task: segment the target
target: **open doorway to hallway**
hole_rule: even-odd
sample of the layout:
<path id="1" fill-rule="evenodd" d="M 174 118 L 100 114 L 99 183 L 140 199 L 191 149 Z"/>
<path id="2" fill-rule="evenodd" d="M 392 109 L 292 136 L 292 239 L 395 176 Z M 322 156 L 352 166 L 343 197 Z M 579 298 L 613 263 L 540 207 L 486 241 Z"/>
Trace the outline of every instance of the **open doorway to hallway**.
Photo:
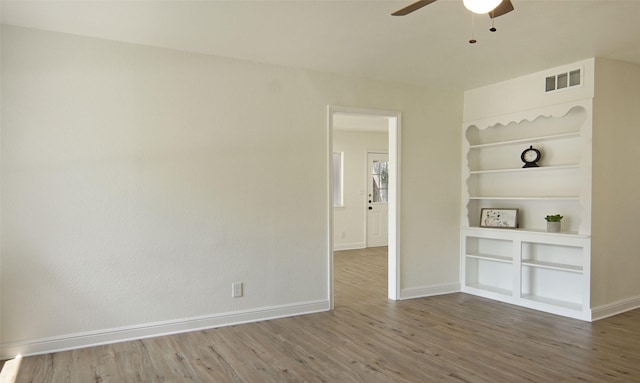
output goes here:
<path id="1" fill-rule="evenodd" d="M 342 292 L 336 291 L 340 287 L 353 287 L 363 283 L 374 283 L 370 278 L 377 275 L 375 284 L 380 286 L 381 300 L 385 295 L 391 299 L 399 299 L 398 258 L 398 222 L 397 215 L 399 199 L 399 140 L 400 114 L 393 112 L 334 107 L 329 107 L 329 145 L 332 162 L 330 180 L 331 200 L 329 225 L 330 239 L 330 280 L 332 302 L 335 294 L 340 299 Z M 360 274 L 360 261 L 378 271 L 363 279 Z"/>

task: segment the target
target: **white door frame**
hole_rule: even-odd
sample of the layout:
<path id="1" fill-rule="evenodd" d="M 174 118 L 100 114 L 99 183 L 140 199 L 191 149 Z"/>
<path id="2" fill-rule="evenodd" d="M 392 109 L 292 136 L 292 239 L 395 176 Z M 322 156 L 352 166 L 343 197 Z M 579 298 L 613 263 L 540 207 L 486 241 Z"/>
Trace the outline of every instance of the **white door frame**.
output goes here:
<path id="1" fill-rule="evenodd" d="M 334 309 L 334 289 L 333 214 L 333 120 L 334 114 L 347 114 L 388 117 L 389 125 L 388 133 L 389 141 L 388 147 L 389 159 L 389 224 L 388 267 L 388 298 L 394 300 L 400 300 L 400 195 L 400 174 L 401 166 L 400 162 L 401 154 L 400 136 L 401 126 L 401 113 L 397 112 L 329 105 L 327 109 L 327 182 L 328 198 L 327 202 L 328 216 L 327 232 L 328 236 L 328 293 L 331 309 Z"/>

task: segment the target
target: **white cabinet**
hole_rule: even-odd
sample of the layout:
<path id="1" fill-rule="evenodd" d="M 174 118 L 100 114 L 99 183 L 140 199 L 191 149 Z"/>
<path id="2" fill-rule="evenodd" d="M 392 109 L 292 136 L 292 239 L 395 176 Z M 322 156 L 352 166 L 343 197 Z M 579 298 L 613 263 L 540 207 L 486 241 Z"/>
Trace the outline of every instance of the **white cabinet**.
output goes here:
<path id="1" fill-rule="evenodd" d="M 633 168 L 640 138 L 640 107 L 640 66 L 611 60 L 590 59 L 465 92 L 462 131 L 462 180 L 460 217 L 461 233 L 460 271 L 462 291 L 536 309 L 586 320 L 595 320 L 640 307 L 640 269 L 638 219 L 640 212 L 637 195 L 640 188 L 640 173 Z M 479 227 L 481 208 L 514 208 L 519 210 L 519 229 L 493 229 Z M 559 74 L 572 73 L 581 72 L 580 85 L 545 93 L 545 78 Z M 522 168 L 519 154 L 531 145 L 543 153 L 539 168 Z M 544 215 L 559 214 L 564 216 L 561 233 L 547 233 Z"/>
<path id="2" fill-rule="evenodd" d="M 585 320 L 591 320 L 590 299 L 590 250 L 591 158 L 592 99 L 586 99 L 475 121 L 466 121 L 463 126 L 463 140 L 461 258 L 461 279 L 464 292 L 544 311 Z M 482 208 L 499 208 L 518 209 L 519 228 L 515 229 L 499 229 L 479 227 Z M 520 153 L 531 146 L 541 151 L 540 167 L 524 168 Z M 563 217 L 561 233 L 547 233 L 544 216 L 560 213 Z"/>
<path id="3" fill-rule="evenodd" d="M 590 265 L 590 240 L 588 236 L 514 230 L 470 227 L 461 229 L 462 257 L 462 266 L 461 271 L 463 292 L 557 314 L 585 320 L 591 320 L 589 303 Z"/>

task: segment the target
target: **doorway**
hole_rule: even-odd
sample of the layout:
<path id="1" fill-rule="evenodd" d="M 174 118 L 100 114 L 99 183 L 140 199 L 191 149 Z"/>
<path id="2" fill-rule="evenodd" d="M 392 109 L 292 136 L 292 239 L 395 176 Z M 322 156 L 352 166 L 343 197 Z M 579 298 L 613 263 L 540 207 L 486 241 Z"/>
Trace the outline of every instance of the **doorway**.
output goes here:
<path id="1" fill-rule="evenodd" d="M 386 237 L 388 248 L 388 272 L 387 295 L 388 299 L 397 300 L 400 296 L 400 285 L 399 272 L 400 268 L 399 243 L 399 216 L 400 192 L 399 188 L 400 172 L 400 130 L 401 114 L 397 112 L 334 106 L 328 106 L 328 169 L 328 189 L 329 193 L 328 206 L 329 215 L 328 220 L 328 253 L 329 296 L 331 308 L 334 308 L 334 260 L 333 256 L 334 246 L 334 168 L 333 164 L 334 158 L 333 137 L 335 120 L 341 116 L 347 115 L 352 116 L 377 117 L 383 119 L 386 124 L 388 139 L 388 157 L 385 166 L 386 186 L 371 191 L 371 204 L 374 204 L 374 193 L 383 193 L 386 199 L 387 229 Z M 369 191 L 362 190 L 363 198 L 368 211 Z M 375 204 L 370 207 L 375 208 Z"/>

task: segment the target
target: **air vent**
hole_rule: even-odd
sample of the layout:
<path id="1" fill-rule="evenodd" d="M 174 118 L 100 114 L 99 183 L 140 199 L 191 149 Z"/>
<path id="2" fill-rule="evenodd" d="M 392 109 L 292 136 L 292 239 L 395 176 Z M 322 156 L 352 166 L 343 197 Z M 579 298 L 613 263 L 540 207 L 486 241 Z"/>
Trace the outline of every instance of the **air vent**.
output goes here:
<path id="1" fill-rule="evenodd" d="M 551 76 L 546 77 L 545 82 L 545 92 L 548 92 L 560 90 L 575 86 L 581 85 L 581 69 L 577 69 L 569 72 L 566 72 Z"/>

